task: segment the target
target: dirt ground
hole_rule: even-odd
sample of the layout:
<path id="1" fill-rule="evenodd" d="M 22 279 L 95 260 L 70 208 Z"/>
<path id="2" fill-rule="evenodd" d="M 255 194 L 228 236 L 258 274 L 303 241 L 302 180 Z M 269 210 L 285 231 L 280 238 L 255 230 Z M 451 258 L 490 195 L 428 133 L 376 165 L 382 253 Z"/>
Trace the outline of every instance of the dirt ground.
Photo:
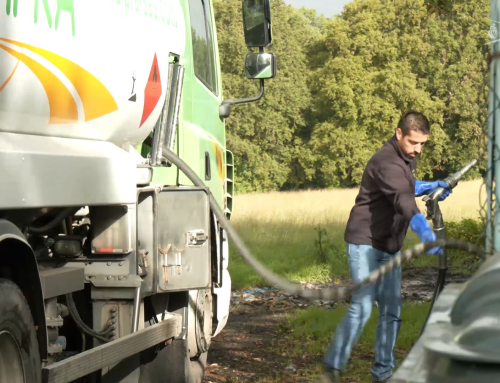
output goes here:
<path id="1" fill-rule="evenodd" d="M 273 351 L 273 341 L 277 341 L 282 335 L 279 330 L 279 325 L 283 323 L 285 314 L 288 309 L 280 308 L 270 310 L 267 306 L 244 305 L 247 307 L 233 311 L 226 327 L 222 333 L 212 340 L 208 361 L 208 365 L 204 382 L 254 382 L 260 379 L 284 375 L 289 364 L 290 358 L 286 356 L 278 355 Z M 294 377 L 294 381 L 298 380 Z"/>
<path id="2" fill-rule="evenodd" d="M 306 370 L 304 367 L 321 363 L 321 360 L 308 360 L 306 356 L 300 357 L 291 357 L 285 354 L 277 354 L 275 345 L 286 335 L 280 331 L 280 327 L 285 321 L 285 315 L 297 307 L 320 306 L 330 310 L 337 305 L 333 302 L 311 302 L 286 295 L 275 289 L 253 289 L 251 290 L 233 292 L 233 297 L 230 316 L 227 324 L 222 333 L 212 340 L 204 382 L 250 382 L 267 381 L 283 382 L 314 381 L 309 377 L 300 375 L 300 371 Z M 402 296 L 407 301 L 429 301 L 432 297 L 435 285 L 437 271 L 433 269 L 424 269 L 410 268 L 403 271 L 403 279 Z M 449 273 L 447 277 L 447 283 L 462 283 L 468 278 L 463 275 Z"/>

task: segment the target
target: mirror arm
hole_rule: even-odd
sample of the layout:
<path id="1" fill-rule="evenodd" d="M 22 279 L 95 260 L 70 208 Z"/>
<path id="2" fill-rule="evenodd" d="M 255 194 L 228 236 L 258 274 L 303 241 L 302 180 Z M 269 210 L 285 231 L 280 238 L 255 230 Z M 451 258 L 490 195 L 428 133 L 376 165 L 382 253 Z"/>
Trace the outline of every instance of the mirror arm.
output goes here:
<path id="1" fill-rule="evenodd" d="M 259 94 L 255 97 L 251 98 L 245 98 L 234 100 L 224 100 L 222 104 L 236 105 L 239 104 L 254 102 L 259 100 L 263 97 L 264 93 L 264 79 L 260 79 L 260 90 Z"/>
<path id="2" fill-rule="evenodd" d="M 259 94 L 255 97 L 251 98 L 245 98 L 234 100 L 224 100 L 220 106 L 219 109 L 219 114 L 220 118 L 228 118 L 231 112 L 231 105 L 235 105 L 239 104 L 248 103 L 254 102 L 259 100 L 263 97 L 264 93 L 264 84 L 265 80 L 264 79 L 260 79 L 260 90 Z"/>

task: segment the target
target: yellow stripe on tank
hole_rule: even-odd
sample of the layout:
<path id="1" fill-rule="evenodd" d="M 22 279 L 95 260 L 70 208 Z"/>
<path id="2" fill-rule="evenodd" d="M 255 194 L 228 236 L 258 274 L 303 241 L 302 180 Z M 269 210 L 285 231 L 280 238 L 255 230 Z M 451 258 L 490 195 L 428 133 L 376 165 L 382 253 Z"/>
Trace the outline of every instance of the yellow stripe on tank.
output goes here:
<path id="1" fill-rule="evenodd" d="M 72 95 L 61 81 L 56 76 L 43 66 L 23 53 L 18 52 L 0 43 L 0 48 L 3 49 L 22 62 L 27 66 L 40 81 L 44 89 L 48 99 L 50 110 L 49 124 L 63 124 L 78 121 L 78 114 L 77 107 Z"/>
<path id="2" fill-rule="evenodd" d="M 0 85 L 0 92 L 5 88 L 8 83 L 9 83 L 13 76 L 16 71 L 20 61 L 18 60 L 13 70 L 6 80 Z"/>
<path id="3" fill-rule="evenodd" d="M 3 38 L 0 37 L 0 40 L 8 42 L 14 45 L 28 49 L 44 58 L 56 67 L 66 76 L 78 93 L 82 102 L 85 121 L 88 121 L 110 113 L 118 109 L 118 105 L 113 97 L 106 87 L 95 77 L 89 72 L 77 64 L 63 57 L 44 49 L 27 44 Z"/>

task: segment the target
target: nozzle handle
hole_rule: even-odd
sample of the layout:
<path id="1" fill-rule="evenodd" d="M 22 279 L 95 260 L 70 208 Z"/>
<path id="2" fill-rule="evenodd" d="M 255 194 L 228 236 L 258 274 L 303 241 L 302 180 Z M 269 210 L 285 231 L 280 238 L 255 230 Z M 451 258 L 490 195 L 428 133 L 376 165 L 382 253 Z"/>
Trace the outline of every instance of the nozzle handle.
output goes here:
<path id="1" fill-rule="evenodd" d="M 468 171 L 477 163 L 477 159 L 471 160 L 471 162 L 455 173 L 447 177 L 444 181 L 449 185 L 449 189 L 453 189 L 458 183 L 462 176 Z M 437 200 L 442 194 L 445 189 L 440 187 L 435 190 L 430 194 L 424 197 L 422 201 L 426 202 L 429 200 Z"/>

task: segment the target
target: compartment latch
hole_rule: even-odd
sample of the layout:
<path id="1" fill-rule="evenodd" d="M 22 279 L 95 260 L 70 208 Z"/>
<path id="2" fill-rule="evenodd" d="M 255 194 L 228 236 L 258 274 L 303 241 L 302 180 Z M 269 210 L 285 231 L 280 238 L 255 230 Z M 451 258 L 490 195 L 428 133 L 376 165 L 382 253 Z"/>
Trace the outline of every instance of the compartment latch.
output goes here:
<path id="1" fill-rule="evenodd" d="M 203 246 L 208 239 L 208 235 L 205 234 L 204 230 L 192 230 L 187 232 L 187 245 L 190 247 L 199 247 Z"/>

